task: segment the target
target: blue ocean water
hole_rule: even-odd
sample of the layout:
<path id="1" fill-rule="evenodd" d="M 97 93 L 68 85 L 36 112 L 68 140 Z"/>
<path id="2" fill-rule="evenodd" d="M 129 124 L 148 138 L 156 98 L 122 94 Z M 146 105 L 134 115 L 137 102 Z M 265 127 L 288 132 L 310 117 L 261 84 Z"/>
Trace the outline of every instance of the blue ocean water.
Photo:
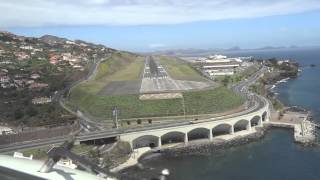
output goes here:
<path id="1" fill-rule="evenodd" d="M 278 84 L 280 85 L 274 90 L 279 93 L 278 98 L 288 106 L 300 106 L 312 111 L 316 121 L 320 121 L 320 78 L 320 48 L 312 48 L 308 49 L 300 49 L 278 50 L 262 51 L 258 51 L 235 53 L 230 53 L 229 56 L 253 56 L 256 58 L 271 58 L 273 57 L 281 59 L 290 59 L 298 62 L 302 71 L 298 78 L 289 80 L 287 83 Z M 315 67 L 310 67 L 311 63 L 317 66 Z"/>
<path id="2" fill-rule="evenodd" d="M 205 155 L 199 155 L 168 158 L 161 157 L 143 162 L 143 166 L 159 171 L 164 168 L 170 169 L 171 173 L 169 179 L 176 180 L 320 180 L 320 147 L 303 147 L 293 142 L 293 132 L 289 130 L 277 129 L 273 129 L 267 133 L 266 137 L 260 141 L 229 149 L 222 152 Z M 233 56 L 253 56 L 259 58 L 270 58 L 274 57 L 284 59 L 292 59 L 298 61 L 301 65 L 302 72 L 298 78 L 290 80 L 286 83 L 281 84 L 274 90 L 279 93 L 278 97 L 287 105 L 297 105 L 311 110 L 314 115 L 314 120 L 320 122 L 320 84 L 319 80 L 320 74 L 320 49 L 293 49 L 290 50 L 256 51 L 229 53 L 226 55 Z M 144 171 L 130 170 L 126 173 L 139 177 L 149 177 L 148 173 Z M 316 64 L 316 67 L 311 68 L 309 64 Z"/>
<path id="3" fill-rule="evenodd" d="M 303 71 L 297 79 L 290 80 L 286 83 L 281 84 L 274 90 L 279 93 L 278 98 L 286 104 L 292 106 L 296 105 L 301 106 L 309 110 L 311 110 L 315 118 L 314 120 L 320 122 L 320 93 L 320 83 L 319 79 L 320 75 L 320 67 L 310 68 L 312 67 L 301 67 L 302 71 Z"/>

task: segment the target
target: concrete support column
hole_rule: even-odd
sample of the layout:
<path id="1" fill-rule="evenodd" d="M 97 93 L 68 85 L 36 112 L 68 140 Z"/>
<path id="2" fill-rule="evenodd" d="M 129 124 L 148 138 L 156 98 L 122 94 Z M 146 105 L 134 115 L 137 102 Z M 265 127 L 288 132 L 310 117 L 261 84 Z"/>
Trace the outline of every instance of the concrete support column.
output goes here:
<path id="1" fill-rule="evenodd" d="M 188 144 L 188 134 L 186 132 L 184 138 L 184 143 L 187 144 Z"/>
<path id="2" fill-rule="evenodd" d="M 258 127 L 262 127 L 263 125 L 262 119 L 260 118 L 258 122 Z"/>
<path id="3" fill-rule="evenodd" d="M 212 141 L 213 141 L 212 129 L 210 129 L 209 132 L 209 140 Z"/>
<path id="4" fill-rule="evenodd" d="M 230 134 L 233 135 L 234 135 L 234 125 L 232 125 L 230 129 Z"/>
<path id="5" fill-rule="evenodd" d="M 161 139 L 161 135 L 158 139 L 158 147 L 161 148 L 162 144 Z"/>
<path id="6" fill-rule="evenodd" d="M 248 121 L 247 130 L 250 131 L 251 131 L 251 121 Z"/>
<path id="7" fill-rule="evenodd" d="M 130 145 L 132 151 L 134 149 L 133 144 L 133 142 L 131 141 L 128 142 Z"/>
<path id="8" fill-rule="evenodd" d="M 270 118 L 270 112 L 267 112 L 264 118 L 264 121 L 262 122 L 269 122 Z M 263 118 L 263 115 L 260 117 Z"/>
<path id="9" fill-rule="evenodd" d="M 78 140 L 77 139 L 74 143 L 74 145 L 80 145 L 80 141 Z"/>
<path id="10" fill-rule="evenodd" d="M 265 122 L 269 122 L 270 115 L 268 111 L 265 118 Z"/>

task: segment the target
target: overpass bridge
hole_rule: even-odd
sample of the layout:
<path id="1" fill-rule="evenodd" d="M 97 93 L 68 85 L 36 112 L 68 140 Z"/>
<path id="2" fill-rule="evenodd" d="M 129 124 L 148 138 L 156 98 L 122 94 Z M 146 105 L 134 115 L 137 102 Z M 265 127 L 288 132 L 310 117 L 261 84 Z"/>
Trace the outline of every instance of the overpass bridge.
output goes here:
<path id="1" fill-rule="evenodd" d="M 212 140 L 220 135 L 233 134 L 242 131 L 251 132 L 256 127 L 260 127 L 269 121 L 270 114 L 268 101 L 263 97 L 256 95 L 252 95 L 256 105 L 244 111 L 229 115 L 218 117 L 194 121 L 163 124 L 154 125 L 129 129 L 119 129 L 98 131 L 83 133 L 76 137 L 76 143 L 79 143 L 87 141 L 111 138 L 118 138 L 121 140 L 129 142 L 132 148 L 137 148 L 147 146 L 161 147 L 162 144 L 165 144 L 179 142 L 187 142 L 194 139 L 205 139 Z M 39 139 L 37 140 L 5 145 L 0 145 L 0 153 L 10 152 L 22 149 L 45 146 L 53 144 L 61 144 L 70 137 L 66 136 L 63 136 L 61 137 L 56 137 L 48 139 Z"/>
<path id="2" fill-rule="evenodd" d="M 119 135 L 119 139 L 123 141 L 129 142 L 133 149 L 138 148 L 150 146 L 153 147 L 160 147 L 164 144 L 168 144 L 172 143 L 183 142 L 186 144 L 191 140 L 202 139 L 206 139 L 211 142 L 214 138 L 218 138 L 222 135 L 233 135 L 238 132 L 242 131 L 253 132 L 254 128 L 263 126 L 263 124 L 269 121 L 270 114 L 268 102 L 266 102 L 264 106 L 258 110 L 250 113 L 237 116 L 214 120 L 215 119 L 210 119 L 198 122 L 199 121 L 192 121 L 188 124 L 184 124 L 175 126 L 165 127 L 140 131 L 126 132 Z"/>

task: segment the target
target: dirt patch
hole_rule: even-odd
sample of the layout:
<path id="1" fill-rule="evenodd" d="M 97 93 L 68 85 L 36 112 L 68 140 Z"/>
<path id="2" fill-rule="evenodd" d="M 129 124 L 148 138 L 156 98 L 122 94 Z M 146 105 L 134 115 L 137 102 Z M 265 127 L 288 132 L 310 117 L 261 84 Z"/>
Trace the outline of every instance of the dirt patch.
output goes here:
<path id="1" fill-rule="evenodd" d="M 135 94 L 139 94 L 141 83 L 141 81 L 139 80 L 135 80 L 133 81 L 115 81 L 108 84 L 97 94 L 100 95 L 120 95 Z"/>
<path id="2" fill-rule="evenodd" d="M 142 100 L 150 100 L 165 99 L 176 99 L 184 97 L 182 95 L 182 93 L 160 93 L 158 94 L 144 94 L 139 96 L 139 99 Z"/>

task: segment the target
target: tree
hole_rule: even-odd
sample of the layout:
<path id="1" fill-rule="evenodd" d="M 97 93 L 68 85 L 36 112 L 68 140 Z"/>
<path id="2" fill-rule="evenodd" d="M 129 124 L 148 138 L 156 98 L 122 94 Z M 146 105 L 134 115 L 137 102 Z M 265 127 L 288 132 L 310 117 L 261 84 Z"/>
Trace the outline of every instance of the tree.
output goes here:
<path id="1" fill-rule="evenodd" d="M 270 58 L 269 61 L 271 64 L 275 66 L 276 64 L 277 66 L 277 59 L 275 58 Z"/>
<path id="2" fill-rule="evenodd" d="M 31 106 L 32 107 L 27 108 L 26 113 L 31 117 L 35 116 L 39 113 L 38 112 L 35 108 Z"/>
<path id="3" fill-rule="evenodd" d="M 227 86 L 229 84 L 230 80 L 230 76 L 225 76 L 223 80 L 222 79 L 223 86 Z"/>
<path id="4" fill-rule="evenodd" d="M 20 119 L 24 117 L 24 112 L 22 110 L 18 109 L 17 108 L 14 112 L 14 117 L 16 120 Z"/>

